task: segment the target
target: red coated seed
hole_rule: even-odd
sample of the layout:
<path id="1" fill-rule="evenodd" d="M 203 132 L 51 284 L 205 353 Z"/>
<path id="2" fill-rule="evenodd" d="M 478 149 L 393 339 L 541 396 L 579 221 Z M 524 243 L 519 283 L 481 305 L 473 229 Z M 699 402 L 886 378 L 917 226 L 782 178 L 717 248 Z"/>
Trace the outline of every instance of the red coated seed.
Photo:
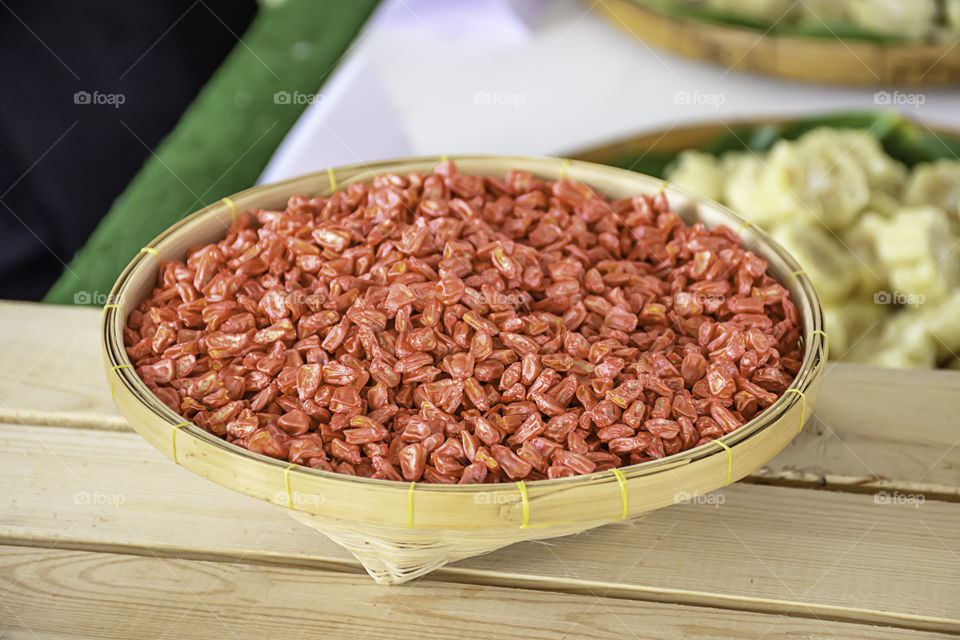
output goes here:
<path id="1" fill-rule="evenodd" d="M 431 175 L 381 176 L 325 198 L 291 197 L 285 211 L 258 210 L 239 215 L 222 242 L 192 249 L 185 262 L 164 262 L 153 294 L 130 314 L 123 341 L 138 373 L 163 402 L 204 429 L 250 450 L 314 468 L 381 479 L 466 484 L 569 477 L 663 457 L 707 443 L 741 426 L 775 401 L 791 383 L 801 363 L 797 312 L 786 289 L 767 274 L 767 262 L 744 249 L 730 229 L 682 224 L 663 195 L 608 202 L 586 186 L 565 179 L 551 183 L 515 170 L 502 179 L 462 175 L 446 162 Z"/>

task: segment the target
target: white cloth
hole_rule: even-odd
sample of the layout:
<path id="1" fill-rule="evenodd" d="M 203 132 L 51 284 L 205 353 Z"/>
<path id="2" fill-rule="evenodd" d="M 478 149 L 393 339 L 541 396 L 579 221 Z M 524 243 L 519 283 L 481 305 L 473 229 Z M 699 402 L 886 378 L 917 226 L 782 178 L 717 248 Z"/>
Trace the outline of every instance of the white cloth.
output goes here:
<path id="1" fill-rule="evenodd" d="M 875 89 L 808 85 L 733 71 L 659 51 L 626 34 L 579 0 L 475 0 L 467 3 L 444 0 L 390 0 L 378 13 L 347 56 L 347 63 L 338 71 L 277 150 L 261 181 L 269 181 L 337 165 L 398 156 L 473 153 L 558 155 L 636 133 L 707 120 L 735 123 L 739 119 L 762 116 L 796 116 L 833 110 L 890 108 Z M 903 100 L 893 107 L 927 121 L 960 127 L 960 99 L 955 89 L 923 90 L 921 100 Z"/>
<path id="2" fill-rule="evenodd" d="M 322 93 L 315 96 L 304 97 L 298 94 L 289 98 L 291 102 L 309 97 L 310 104 L 279 146 L 259 179 L 262 184 L 333 167 L 377 160 L 409 156 L 412 151 L 404 133 L 403 123 L 399 120 L 376 74 L 361 54 L 350 58 L 339 68 Z"/>

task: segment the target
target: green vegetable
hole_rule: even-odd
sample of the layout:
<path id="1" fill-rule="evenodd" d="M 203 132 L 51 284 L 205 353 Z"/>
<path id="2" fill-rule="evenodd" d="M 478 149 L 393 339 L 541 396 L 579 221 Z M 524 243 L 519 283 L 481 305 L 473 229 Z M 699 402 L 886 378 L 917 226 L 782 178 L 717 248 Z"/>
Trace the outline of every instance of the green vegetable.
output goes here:
<path id="1" fill-rule="evenodd" d="M 786 124 L 770 124 L 734 127 L 698 149 L 717 156 L 729 151 L 752 151 L 758 153 L 768 151 L 779 138 L 794 140 L 807 132 L 822 126 L 844 129 L 868 129 L 874 134 L 889 155 L 911 167 L 919 163 L 946 158 L 954 159 L 960 156 L 960 137 L 935 133 L 922 124 L 910 120 L 895 112 L 870 111 L 866 112 L 844 112 L 797 120 Z M 640 150 L 609 159 L 608 164 L 664 178 L 670 165 L 683 149 L 678 149 L 676 153 L 648 153 Z"/>
<path id="2" fill-rule="evenodd" d="M 764 18 L 751 16 L 744 12 L 728 11 L 703 5 L 689 4 L 676 0 L 632 0 L 638 4 L 666 15 L 678 18 L 734 27 L 758 30 L 766 34 L 804 38 L 825 38 L 895 44 L 910 41 L 903 37 L 876 32 L 851 22 L 832 20 L 803 20 L 799 21 L 783 20 L 771 22 Z"/>

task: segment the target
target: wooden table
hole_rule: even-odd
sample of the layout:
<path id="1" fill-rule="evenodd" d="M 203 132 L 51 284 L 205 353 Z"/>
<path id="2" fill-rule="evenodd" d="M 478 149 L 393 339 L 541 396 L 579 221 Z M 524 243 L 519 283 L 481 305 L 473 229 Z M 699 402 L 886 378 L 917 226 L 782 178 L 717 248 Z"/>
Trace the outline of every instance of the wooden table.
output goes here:
<path id="1" fill-rule="evenodd" d="M 448 638 L 842 638 L 943 638 L 960 634 L 960 426 L 955 408 L 960 397 L 960 374 L 953 372 L 898 372 L 853 365 L 831 365 L 815 415 L 795 441 L 763 470 L 697 504 L 682 504 L 650 513 L 643 519 L 545 543 L 526 543 L 448 566 L 415 583 L 392 587 L 375 585 L 348 553 L 274 507 L 212 484 L 169 462 L 131 431 L 112 403 L 102 369 L 98 309 L 0 302 L 0 554 L 0 638 Z"/>

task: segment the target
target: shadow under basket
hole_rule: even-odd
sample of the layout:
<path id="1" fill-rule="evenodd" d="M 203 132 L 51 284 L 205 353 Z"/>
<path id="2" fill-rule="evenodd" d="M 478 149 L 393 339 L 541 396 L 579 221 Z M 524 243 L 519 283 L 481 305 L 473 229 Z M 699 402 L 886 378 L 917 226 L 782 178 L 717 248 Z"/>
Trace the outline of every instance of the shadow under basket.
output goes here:
<path id="1" fill-rule="evenodd" d="M 776 455 L 799 432 L 818 395 L 826 362 L 826 347 L 819 302 L 811 284 L 792 257 L 759 230 L 721 206 L 645 175 L 591 163 L 550 158 L 466 156 L 452 158 L 461 173 L 504 176 L 509 169 L 525 170 L 545 179 L 569 178 L 586 184 L 614 199 L 666 190 L 673 209 L 688 223 L 700 220 L 709 228 L 723 223 L 738 232 L 747 248 L 769 261 L 771 275 L 788 288 L 799 313 L 804 338 L 802 367 L 789 390 L 760 415 L 717 441 L 654 461 L 571 478 L 470 486 L 409 483 L 355 477 L 294 465 L 235 446 L 185 421 L 161 402 L 137 376 L 124 349 L 122 335 L 127 313 L 149 296 L 158 278 L 159 260 L 183 260 L 191 247 L 221 240 L 237 211 L 283 208 L 291 194 L 326 196 L 335 188 L 355 182 L 367 182 L 380 173 L 430 172 L 441 160 L 437 158 L 409 159 L 338 168 L 244 191 L 190 215 L 159 236 L 125 268 L 114 287 L 102 321 L 105 364 L 115 402 L 135 430 L 154 447 L 180 465 L 220 485 L 275 504 L 297 520 L 321 532 L 353 553 L 377 582 L 394 585 L 419 577 L 449 562 L 485 553 L 517 542 L 569 535 L 616 521 L 637 518 L 644 513 L 712 491 L 752 473 Z"/>

